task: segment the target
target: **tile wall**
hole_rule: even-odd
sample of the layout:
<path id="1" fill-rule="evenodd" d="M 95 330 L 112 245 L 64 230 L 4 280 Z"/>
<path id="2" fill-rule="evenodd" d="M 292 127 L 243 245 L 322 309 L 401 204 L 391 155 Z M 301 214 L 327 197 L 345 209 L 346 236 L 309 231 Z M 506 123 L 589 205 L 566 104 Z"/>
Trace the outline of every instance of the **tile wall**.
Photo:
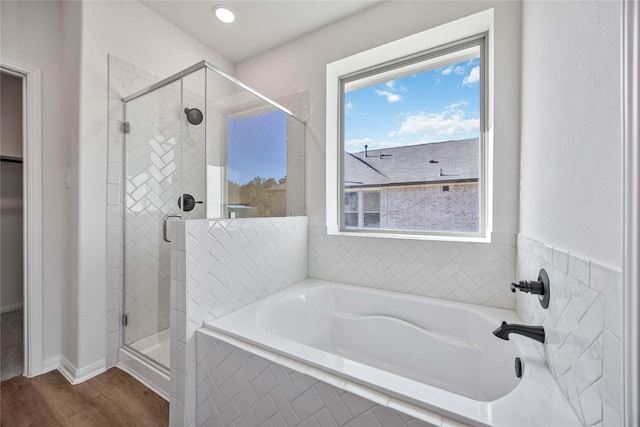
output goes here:
<path id="1" fill-rule="evenodd" d="M 447 242 L 401 239 L 386 239 L 322 234 L 311 229 L 309 239 L 309 271 L 310 277 L 419 295 L 510 309 L 514 308 L 514 298 L 508 286 L 514 280 L 516 252 L 514 245 L 506 244 Z"/>
<path id="2" fill-rule="evenodd" d="M 196 344 L 195 333 L 206 322 L 256 301 L 308 277 L 307 231 L 308 222 L 306 217 L 285 217 L 281 218 L 260 218 L 225 220 L 196 220 L 176 223 L 172 240 L 171 269 L 172 273 L 171 288 L 171 407 L 170 420 L 172 426 L 194 425 L 196 412 Z"/>
<path id="3" fill-rule="evenodd" d="M 340 378 L 306 366 L 289 359 L 255 348 L 233 339 L 234 345 L 200 331 L 197 335 L 198 356 L 197 363 L 197 426 L 225 426 L 320 427 L 355 426 L 382 427 L 462 426 L 457 422 L 392 399 L 358 385 L 349 383 Z"/>
<path id="4" fill-rule="evenodd" d="M 203 94 L 194 93 L 175 82 L 129 103 L 127 115 L 131 128 L 125 139 L 122 129 L 124 114 L 123 97 L 145 88 L 159 80 L 158 76 L 113 55 L 109 55 L 108 193 L 107 258 L 107 364 L 112 367 L 117 361 L 117 350 L 121 342 L 131 343 L 150 336 L 169 328 L 170 273 L 169 268 L 170 246 L 161 240 L 161 219 L 168 212 L 180 213 L 186 218 L 205 218 L 204 204 L 199 204 L 190 212 L 179 212 L 177 201 L 182 191 L 191 193 L 199 200 L 205 199 L 205 127 L 189 126 L 181 113 L 182 104 L 205 111 Z M 125 338 L 120 327 L 120 315 L 126 312 L 128 319 Z M 208 120 L 209 131 L 215 126 L 215 120 Z M 181 135 L 181 121 L 185 126 Z M 122 167 L 126 157 L 126 171 Z M 127 261 L 123 268 L 123 256 Z"/>
<path id="5" fill-rule="evenodd" d="M 622 426 L 621 410 L 622 396 L 622 277 L 620 272 L 519 234 L 518 239 L 517 275 L 519 280 L 537 280 L 539 268 L 544 268 L 549 275 L 551 287 L 551 299 L 548 309 L 542 309 L 535 296 L 518 292 L 516 299 L 516 311 L 524 323 L 544 326 L 547 337 L 546 343 L 537 347 L 544 356 L 548 367 L 571 406 L 585 426 Z"/>
<path id="6" fill-rule="evenodd" d="M 110 54 L 108 60 L 109 73 L 108 152 L 107 231 L 107 316 L 106 322 L 107 350 L 107 367 L 115 365 L 117 361 L 117 352 L 122 340 L 122 332 L 120 326 L 120 316 L 123 311 L 122 305 L 123 297 L 123 249 L 124 235 L 123 220 L 124 216 L 123 197 L 123 149 L 124 145 L 122 127 L 124 114 L 122 98 L 148 86 L 157 80 L 157 76 Z"/>

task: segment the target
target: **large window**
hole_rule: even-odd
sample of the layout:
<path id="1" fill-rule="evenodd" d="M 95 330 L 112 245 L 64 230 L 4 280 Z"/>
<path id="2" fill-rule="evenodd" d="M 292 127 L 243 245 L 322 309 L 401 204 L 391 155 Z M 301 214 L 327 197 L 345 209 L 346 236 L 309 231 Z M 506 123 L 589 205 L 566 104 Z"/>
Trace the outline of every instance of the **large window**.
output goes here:
<path id="1" fill-rule="evenodd" d="M 339 215 L 340 229 L 344 231 L 376 231 L 398 233 L 482 236 L 484 232 L 484 181 L 485 53 L 485 37 L 481 35 L 382 64 L 340 77 L 341 112 L 340 117 L 340 192 L 342 201 Z"/>

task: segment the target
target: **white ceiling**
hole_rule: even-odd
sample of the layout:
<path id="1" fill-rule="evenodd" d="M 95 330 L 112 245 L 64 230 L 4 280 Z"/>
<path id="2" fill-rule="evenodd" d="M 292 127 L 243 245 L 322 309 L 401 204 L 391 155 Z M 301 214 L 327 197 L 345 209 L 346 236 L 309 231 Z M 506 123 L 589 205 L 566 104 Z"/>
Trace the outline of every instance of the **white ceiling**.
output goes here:
<path id="1" fill-rule="evenodd" d="M 367 1 L 363 0 L 351 1 L 326 0 L 322 1 L 306 0 L 273 1 L 269 0 L 254 1 L 238 0 L 180 0 L 142 0 L 142 3 L 215 51 L 233 63 L 237 63 L 297 38 L 370 7 L 382 0 Z M 213 5 L 224 4 L 235 12 L 236 20 L 230 24 L 225 24 L 217 20 L 212 13 Z"/>

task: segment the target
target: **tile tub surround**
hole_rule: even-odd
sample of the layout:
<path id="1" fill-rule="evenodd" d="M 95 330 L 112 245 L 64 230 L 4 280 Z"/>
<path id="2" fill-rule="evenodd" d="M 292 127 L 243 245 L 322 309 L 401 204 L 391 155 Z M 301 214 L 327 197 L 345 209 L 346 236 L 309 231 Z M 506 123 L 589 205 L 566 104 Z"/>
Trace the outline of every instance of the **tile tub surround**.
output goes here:
<path id="1" fill-rule="evenodd" d="M 456 242 L 328 235 L 311 227 L 309 238 L 309 276 L 314 278 L 437 298 L 509 309 L 514 309 L 515 299 L 508 285 L 515 279 L 515 265 L 516 253 L 515 246 L 510 244 Z"/>
<path id="2" fill-rule="evenodd" d="M 531 280 L 536 279 L 540 268 L 544 268 L 549 275 L 551 287 L 551 298 L 548 310 L 541 309 L 536 297 L 518 292 L 516 299 L 516 311 L 525 324 L 544 325 L 547 335 L 547 343 L 536 346 L 544 356 L 548 367 L 574 411 L 585 426 L 597 425 L 612 426 L 622 425 L 622 279 L 621 273 L 575 255 L 549 246 L 523 235 L 518 235 L 518 280 Z"/>
<path id="3" fill-rule="evenodd" d="M 389 398 L 379 393 L 283 357 L 211 331 L 197 332 L 197 426 L 254 426 L 263 425 L 283 427 L 306 426 L 330 427 L 335 426 L 378 426 L 416 427 L 423 426 L 460 426 L 461 424 L 425 410 Z"/>
<path id="4" fill-rule="evenodd" d="M 196 220 L 175 222 L 173 228 L 171 263 L 171 411 L 170 418 L 172 426 L 195 425 L 196 405 L 196 345 L 195 334 L 205 321 L 209 321 L 254 302 L 308 277 L 308 221 L 306 217 L 285 217 L 281 218 L 260 218 L 225 220 Z"/>

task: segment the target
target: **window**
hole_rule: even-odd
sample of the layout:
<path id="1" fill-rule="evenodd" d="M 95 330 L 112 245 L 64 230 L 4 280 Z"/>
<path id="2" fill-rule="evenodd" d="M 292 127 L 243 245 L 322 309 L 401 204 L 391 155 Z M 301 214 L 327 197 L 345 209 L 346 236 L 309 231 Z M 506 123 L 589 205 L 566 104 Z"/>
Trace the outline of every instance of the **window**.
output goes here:
<path id="1" fill-rule="evenodd" d="M 346 191 L 344 194 L 344 218 L 345 226 L 351 228 L 371 228 L 376 229 L 380 227 L 380 191 Z"/>
<path id="2" fill-rule="evenodd" d="M 227 151 L 228 155 L 228 175 L 227 180 L 228 218 L 286 216 L 287 168 L 287 118 L 284 112 L 277 110 L 276 111 L 239 113 L 227 119 L 228 135 Z"/>
<path id="3" fill-rule="evenodd" d="M 482 34 L 339 76 L 340 111 L 339 120 L 340 177 L 338 184 L 343 203 L 338 208 L 339 228 L 343 231 L 372 231 L 387 233 L 426 234 L 481 237 L 485 234 L 484 195 L 484 140 L 486 67 L 485 60 L 485 35 Z"/>

